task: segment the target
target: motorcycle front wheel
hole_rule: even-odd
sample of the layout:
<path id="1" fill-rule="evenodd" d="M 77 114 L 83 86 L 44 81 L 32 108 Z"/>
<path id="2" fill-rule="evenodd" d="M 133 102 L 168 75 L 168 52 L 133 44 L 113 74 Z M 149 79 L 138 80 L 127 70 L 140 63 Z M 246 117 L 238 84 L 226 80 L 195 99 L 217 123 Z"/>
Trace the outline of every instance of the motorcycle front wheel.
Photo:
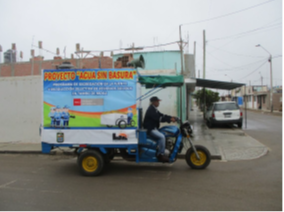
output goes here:
<path id="1" fill-rule="evenodd" d="M 197 158 L 195 153 L 191 146 L 187 151 L 185 157 L 185 159 L 188 165 L 193 169 L 204 169 L 210 164 L 211 160 L 211 155 L 209 151 L 206 147 L 198 145 L 195 145 L 196 150 L 199 156 L 200 160 Z"/>

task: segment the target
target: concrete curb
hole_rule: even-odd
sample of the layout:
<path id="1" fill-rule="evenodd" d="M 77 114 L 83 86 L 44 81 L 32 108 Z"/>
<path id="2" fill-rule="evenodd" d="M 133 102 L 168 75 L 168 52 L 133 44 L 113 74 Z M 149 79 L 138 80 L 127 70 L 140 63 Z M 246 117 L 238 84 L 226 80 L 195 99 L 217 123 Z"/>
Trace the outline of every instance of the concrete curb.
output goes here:
<path id="1" fill-rule="evenodd" d="M 0 154 L 42 154 L 42 152 L 40 151 L 23 151 L 9 150 L 2 150 L 1 149 Z"/>
<path id="2" fill-rule="evenodd" d="M 275 111 L 272 113 L 269 111 L 260 110 L 256 109 L 249 109 L 247 108 L 246 110 L 249 111 L 257 113 L 261 113 L 269 115 L 278 116 L 282 116 L 282 112 L 276 111 Z M 243 113 L 245 111 L 245 109 L 243 109 Z"/>

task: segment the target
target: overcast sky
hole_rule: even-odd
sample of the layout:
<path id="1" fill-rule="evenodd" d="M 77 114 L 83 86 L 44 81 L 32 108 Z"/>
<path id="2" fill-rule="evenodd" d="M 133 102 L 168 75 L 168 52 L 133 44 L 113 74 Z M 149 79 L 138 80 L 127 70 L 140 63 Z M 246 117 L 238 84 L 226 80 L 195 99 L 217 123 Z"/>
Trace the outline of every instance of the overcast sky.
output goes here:
<path id="1" fill-rule="evenodd" d="M 123 48 L 129 47 L 133 43 L 137 46 L 148 46 L 173 42 L 179 40 L 179 25 L 184 24 L 181 29 L 184 41 L 189 37 L 189 44 L 188 49 L 189 53 L 193 53 L 194 40 L 197 44 L 196 49 L 196 74 L 200 69 L 201 77 L 203 72 L 203 30 L 206 30 L 206 79 L 241 82 L 254 85 L 261 85 L 261 75 L 263 75 L 263 85 L 270 85 L 269 63 L 267 61 L 269 54 L 259 47 L 254 46 L 259 43 L 273 55 L 273 85 L 282 85 L 282 0 L 276 0 L 176 0 L 163 0 L 158 1 L 150 0 L 139 1 L 113 0 L 77 0 L 0 0 L 0 17 L 1 23 L 0 44 L 4 51 L 10 48 L 12 43 L 16 43 L 18 52 L 23 51 L 25 61 L 29 60 L 32 43 L 37 46 L 39 41 L 43 41 L 43 48 L 55 53 L 58 46 L 62 55 L 66 46 L 66 57 L 75 52 L 75 44 L 79 42 L 84 50 L 103 50 Z M 159 50 L 178 50 L 178 44 L 151 49 L 146 51 Z M 47 59 L 53 58 L 54 54 L 42 51 L 42 55 Z M 38 49 L 34 47 L 37 56 L 39 52 Z"/>

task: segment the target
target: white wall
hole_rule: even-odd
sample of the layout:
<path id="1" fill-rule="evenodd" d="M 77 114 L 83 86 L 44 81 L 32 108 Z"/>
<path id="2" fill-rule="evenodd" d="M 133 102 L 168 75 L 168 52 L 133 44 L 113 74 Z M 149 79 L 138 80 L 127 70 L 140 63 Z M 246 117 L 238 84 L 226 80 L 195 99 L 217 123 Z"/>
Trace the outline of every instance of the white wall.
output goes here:
<path id="1" fill-rule="evenodd" d="M 41 122 L 42 94 L 42 89 L 41 76 L 28 76 L 24 77 L 6 77 L 0 78 L 0 100 L 0 142 L 40 142 L 39 130 L 39 126 Z"/>
<path id="2" fill-rule="evenodd" d="M 154 96 L 156 96 L 163 101 L 160 102 L 160 104 L 158 110 L 162 113 L 168 115 L 177 117 L 178 116 L 177 111 L 178 102 L 177 95 L 177 88 L 175 87 L 169 87 L 161 90 L 158 87 L 157 91 L 158 90 L 160 90 L 156 94 L 155 91 L 150 93 L 149 97 L 145 98 L 142 102 L 143 114 L 143 121 L 146 111 L 150 104 L 150 98 Z M 140 73 L 142 75 L 176 75 L 176 71 L 174 70 L 147 70 Z M 152 89 L 147 89 L 144 87 L 141 88 L 142 95 L 145 94 L 151 90 Z M 161 126 L 166 125 L 168 125 L 168 123 L 162 123 Z"/>
<path id="3" fill-rule="evenodd" d="M 26 76 L 24 77 L 6 77 L 0 78 L 0 142 L 20 142 L 24 143 L 37 142 L 41 142 L 39 134 L 39 127 L 42 117 L 42 81 L 41 76 Z M 144 116 L 149 104 L 149 99 L 153 96 L 157 96 L 162 100 L 160 104 L 159 111 L 167 115 L 177 116 L 177 88 L 167 88 L 150 96 L 142 101 L 143 112 Z M 170 75 L 175 74 L 175 70 L 156 70 L 154 71 L 148 71 L 147 74 L 163 74 Z M 149 89 L 142 88 L 142 95 L 151 90 Z"/>
<path id="4" fill-rule="evenodd" d="M 173 116 L 177 116 L 177 93 L 176 88 L 166 88 L 152 95 L 142 101 L 143 114 L 145 115 L 146 111 L 150 104 L 150 98 L 154 96 L 156 96 L 163 101 L 160 102 L 160 104 L 158 110 L 162 113 Z M 151 89 L 148 89 L 142 88 L 142 92 L 143 94 L 149 91 Z"/>

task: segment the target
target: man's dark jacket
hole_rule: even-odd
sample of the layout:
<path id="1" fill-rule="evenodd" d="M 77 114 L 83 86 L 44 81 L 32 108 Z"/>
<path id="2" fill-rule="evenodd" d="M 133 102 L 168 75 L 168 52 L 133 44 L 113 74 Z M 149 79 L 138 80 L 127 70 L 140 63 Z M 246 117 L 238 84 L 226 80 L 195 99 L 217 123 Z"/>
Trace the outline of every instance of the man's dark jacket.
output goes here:
<path id="1" fill-rule="evenodd" d="M 156 129 L 154 128 L 159 129 L 160 125 L 160 122 L 166 122 L 170 123 L 171 121 L 171 116 L 165 115 L 161 113 L 151 104 L 148 108 L 146 112 L 143 125 L 144 129 L 147 129 L 147 133 L 149 134 L 151 130 Z"/>

